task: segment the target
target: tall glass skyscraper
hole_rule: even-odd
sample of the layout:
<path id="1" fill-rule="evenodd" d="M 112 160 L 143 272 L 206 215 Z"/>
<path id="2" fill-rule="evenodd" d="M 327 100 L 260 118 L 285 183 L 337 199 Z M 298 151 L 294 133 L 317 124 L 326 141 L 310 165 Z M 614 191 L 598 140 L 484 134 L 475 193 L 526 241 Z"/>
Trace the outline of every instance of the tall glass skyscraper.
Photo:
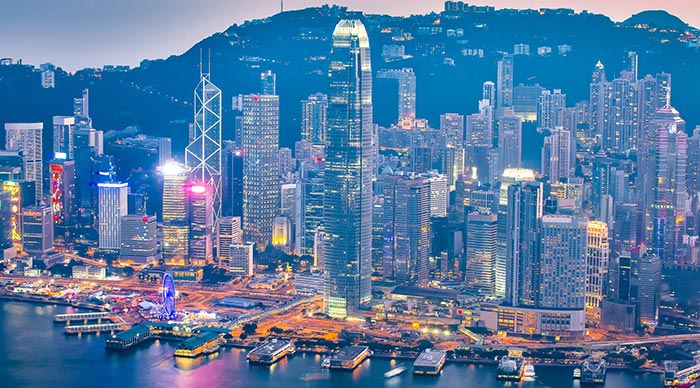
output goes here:
<path id="1" fill-rule="evenodd" d="M 374 149 L 372 145 L 372 80 L 369 39 L 364 26 L 359 20 L 341 20 L 333 31 L 329 78 L 329 104 L 327 114 L 327 150 L 324 192 L 324 262 L 325 278 L 324 311 L 332 317 L 342 318 L 352 314 L 361 306 L 369 303 L 371 299 L 372 188 L 372 180 L 374 172 Z"/>

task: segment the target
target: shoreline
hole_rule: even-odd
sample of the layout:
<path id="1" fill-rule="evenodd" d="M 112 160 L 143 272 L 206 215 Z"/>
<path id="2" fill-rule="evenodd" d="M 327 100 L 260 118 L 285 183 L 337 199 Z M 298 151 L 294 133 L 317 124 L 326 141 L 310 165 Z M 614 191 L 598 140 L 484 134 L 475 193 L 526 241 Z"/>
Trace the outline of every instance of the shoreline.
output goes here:
<path id="1" fill-rule="evenodd" d="M 13 295 L 5 293 L 0 293 L 0 300 L 5 300 L 14 302 L 38 304 L 67 306 L 94 311 L 104 311 L 104 309 L 90 306 L 86 306 L 76 303 L 33 296 L 21 295 Z M 458 358 L 450 357 L 446 359 L 446 363 L 478 365 L 497 365 L 497 360 Z M 608 370 L 620 370 L 635 374 L 643 374 L 647 373 L 658 374 L 663 374 L 663 371 L 650 369 L 634 369 L 628 366 L 622 365 L 607 365 Z M 415 360 L 418 356 L 406 355 L 399 355 L 383 353 L 374 353 L 368 358 L 407 360 Z M 257 345 L 247 344 L 236 342 L 227 341 L 221 344 L 222 347 L 245 349 L 253 349 Z M 532 364 L 536 367 L 544 367 L 548 366 L 560 368 L 567 367 L 576 367 L 578 364 L 536 362 Z M 332 352 L 328 350 L 324 351 L 309 349 L 296 350 L 300 353 L 319 355 L 323 356 Z M 156 336 L 156 339 L 167 341 L 177 341 L 177 337 Z"/>

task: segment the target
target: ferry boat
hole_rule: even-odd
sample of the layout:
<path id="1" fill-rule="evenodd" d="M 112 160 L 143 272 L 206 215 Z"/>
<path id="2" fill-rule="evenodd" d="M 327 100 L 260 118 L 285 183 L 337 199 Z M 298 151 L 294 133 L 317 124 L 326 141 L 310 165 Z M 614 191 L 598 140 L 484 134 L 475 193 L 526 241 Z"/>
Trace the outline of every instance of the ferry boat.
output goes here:
<path id="1" fill-rule="evenodd" d="M 330 366 L 330 357 L 331 356 L 327 357 L 322 361 L 321 366 L 323 368 L 329 368 Z"/>
<path id="2" fill-rule="evenodd" d="M 688 378 L 687 376 L 683 376 L 676 384 L 675 387 L 678 388 L 688 388 L 695 387 L 696 385 L 696 381 Z"/>
<path id="3" fill-rule="evenodd" d="M 523 375 L 524 378 L 535 378 L 536 374 L 535 369 L 533 364 L 528 362 L 529 363 L 525 363 Z"/>
<path id="4" fill-rule="evenodd" d="M 384 378 L 388 379 L 399 375 L 408 370 L 408 366 L 404 364 L 400 364 L 395 367 L 384 373 Z"/>
<path id="5" fill-rule="evenodd" d="M 605 361 L 602 359 L 587 358 L 584 362 L 581 373 L 581 383 L 588 384 L 604 384 L 606 379 L 606 373 L 607 367 Z"/>
<path id="6" fill-rule="evenodd" d="M 301 379 L 302 382 L 313 382 L 325 380 L 329 379 L 330 377 L 328 374 L 324 373 L 308 373 L 304 375 L 303 375 Z"/>
<path id="7" fill-rule="evenodd" d="M 573 371 L 573 378 L 576 379 L 580 379 L 581 377 L 581 369 L 577 367 Z"/>
<path id="8" fill-rule="evenodd" d="M 497 370 L 497 380 L 519 381 L 522 377 L 524 372 L 524 368 L 522 359 L 505 355 L 500 359 Z"/>

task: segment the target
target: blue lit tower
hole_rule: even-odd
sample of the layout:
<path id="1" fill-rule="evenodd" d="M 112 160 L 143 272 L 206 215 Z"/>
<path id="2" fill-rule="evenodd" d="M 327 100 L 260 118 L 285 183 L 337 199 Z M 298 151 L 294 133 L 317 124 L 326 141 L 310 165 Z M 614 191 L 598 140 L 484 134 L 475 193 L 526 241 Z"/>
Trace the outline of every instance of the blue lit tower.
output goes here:
<path id="1" fill-rule="evenodd" d="M 186 148 L 185 163 L 191 170 L 191 176 L 195 182 L 202 183 L 212 188 L 214 223 L 221 214 L 221 183 L 222 161 L 221 157 L 222 141 L 221 106 L 221 90 L 210 81 L 210 75 L 202 72 L 201 79 L 194 92 L 194 125 L 189 144 Z"/>
<path id="2" fill-rule="evenodd" d="M 325 227 L 324 256 L 325 283 L 324 310 L 332 317 L 346 317 L 353 314 L 359 307 L 368 303 L 371 298 L 372 189 L 374 151 L 372 144 L 372 82 L 369 39 L 364 26 L 359 20 L 342 20 L 336 25 L 332 38 L 332 49 L 330 57 L 329 88 L 329 104 L 327 114 L 327 152 L 324 191 L 324 223 Z"/>

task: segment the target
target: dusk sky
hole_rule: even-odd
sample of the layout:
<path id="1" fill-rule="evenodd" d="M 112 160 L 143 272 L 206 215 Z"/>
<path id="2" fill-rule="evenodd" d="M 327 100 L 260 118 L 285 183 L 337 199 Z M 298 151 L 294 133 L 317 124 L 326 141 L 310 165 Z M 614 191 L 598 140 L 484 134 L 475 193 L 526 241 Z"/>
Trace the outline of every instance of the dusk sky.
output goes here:
<path id="1" fill-rule="evenodd" d="M 136 66 L 142 58 L 163 58 L 173 54 L 180 54 L 202 39 L 225 29 L 232 24 L 263 17 L 279 12 L 280 4 L 278 0 L 87 0 L 4 0 L 0 12 L 0 57 L 22 58 L 25 63 L 37 64 L 51 62 L 70 71 L 86 67 L 97 67 L 107 64 L 125 64 Z M 664 9 L 694 26 L 700 26 L 700 2 L 696 0 L 636 0 L 632 1 L 574 0 L 480 0 L 467 2 L 471 4 L 492 5 L 498 8 L 516 8 L 564 7 L 606 14 L 616 21 L 621 21 L 638 12 L 649 9 Z M 334 3 L 365 12 L 403 15 L 443 10 L 444 0 L 339 0 Z M 322 0 L 284 0 L 286 10 L 320 5 L 329 2 Z"/>

